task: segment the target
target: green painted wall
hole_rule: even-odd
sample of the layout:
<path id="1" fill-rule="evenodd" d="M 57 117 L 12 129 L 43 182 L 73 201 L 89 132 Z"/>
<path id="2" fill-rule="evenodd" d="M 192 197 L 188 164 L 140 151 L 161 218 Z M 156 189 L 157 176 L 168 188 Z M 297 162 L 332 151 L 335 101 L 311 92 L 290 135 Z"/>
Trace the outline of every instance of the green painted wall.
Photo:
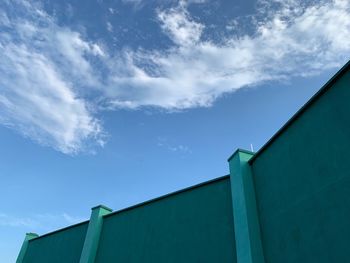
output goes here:
<path id="1" fill-rule="evenodd" d="M 350 74 L 348 70 L 335 84 L 320 97 L 267 147 L 251 163 L 256 192 L 263 246 L 266 262 L 272 263 L 327 262 L 350 262 L 350 171 Z"/>
<path id="2" fill-rule="evenodd" d="M 231 177 L 227 176 L 120 211 L 103 216 L 103 222 L 94 220 L 96 213 L 92 213 L 91 227 L 93 235 L 88 235 L 85 251 L 90 252 L 98 245 L 95 263 L 127 263 L 182 262 L 201 263 L 224 262 L 237 263 L 233 215 L 236 219 L 236 233 L 239 262 L 258 262 L 275 263 L 327 263 L 331 262 L 344 263 L 350 262 L 350 251 L 348 247 L 350 243 L 350 158 L 348 152 L 350 148 L 350 71 L 343 71 L 329 89 L 323 89 L 324 93 L 311 103 L 259 152 L 253 156 L 239 149 L 230 159 Z M 24 263 L 79 263 L 84 242 L 88 227 L 88 221 L 30 240 L 24 244 Z M 87 252 L 86 262 L 93 261 L 91 255 Z M 263 256 L 258 246 L 262 240 Z M 259 226 L 261 231 L 261 237 L 257 238 Z M 257 251 L 260 257 L 251 256 Z M 235 210 L 233 210 L 232 195 L 234 200 Z M 255 221 L 252 228 L 252 217 Z M 230 179 L 233 183 L 231 189 Z"/>
<path id="3" fill-rule="evenodd" d="M 168 196 L 159 200 L 113 214 L 104 217 L 103 227 L 98 251 L 95 263 L 121 262 L 126 263 L 131 262 L 135 263 L 160 262 L 185 262 L 202 263 L 225 262 L 236 263 L 231 196 L 229 178 L 225 178 L 173 195 Z"/>
<path id="4" fill-rule="evenodd" d="M 88 223 L 85 223 L 74 226 L 34 239 L 30 240 L 28 246 L 24 259 L 23 263 L 78 263 L 80 258 L 81 253 L 88 225 Z"/>

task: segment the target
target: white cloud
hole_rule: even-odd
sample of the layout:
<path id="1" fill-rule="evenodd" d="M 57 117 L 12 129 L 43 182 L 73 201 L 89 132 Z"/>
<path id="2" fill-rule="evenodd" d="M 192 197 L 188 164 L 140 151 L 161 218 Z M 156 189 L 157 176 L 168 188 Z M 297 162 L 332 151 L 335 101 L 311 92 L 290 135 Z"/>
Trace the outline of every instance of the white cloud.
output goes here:
<path id="1" fill-rule="evenodd" d="M 103 56 L 103 52 L 97 44 L 87 42 L 82 39 L 79 34 L 68 29 L 58 27 L 51 18 L 36 6 L 25 1 L 21 2 L 14 1 L 6 8 L 17 8 L 22 11 L 26 9 L 25 13 L 20 17 L 14 17 L 6 23 L 1 25 L 5 30 L 0 30 L 0 122 L 5 125 L 18 131 L 23 134 L 44 145 L 48 145 L 64 153 L 72 154 L 85 150 L 88 143 L 103 144 L 101 125 L 97 119 L 92 116 L 90 105 L 84 99 L 79 97 L 75 89 L 75 83 L 83 80 L 83 84 L 94 86 L 97 82 L 90 63 L 86 58 L 85 53 L 94 56 Z"/>
<path id="2" fill-rule="evenodd" d="M 111 32 L 113 32 L 113 26 L 110 22 L 106 22 L 106 26 L 108 31 Z"/>
<path id="3" fill-rule="evenodd" d="M 128 71 L 127 75 L 114 74 L 111 79 L 112 87 L 108 94 L 111 107 L 127 107 L 134 108 L 142 106 L 155 106 L 171 109 L 179 109 L 203 106 L 210 106 L 216 98 L 225 93 L 234 91 L 241 88 L 260 84 L 265 81 L 285 79 L 295 76 L 307 76 L 318 74 L 327 69 L 341 66 L 350 58 L 350 2 L 342 0 L 309 2 L 306 6 L 304 1 L 291 0 L 287 1 L 270 1 L 261 8 L 259 14 L 250 20 L 255 29 L 254 33 L 242 35 L 237 35 L 233 33 L 223 40 L 201 40 L 201 34 L 206 29 L 205 25 L 194 21 L 186 9 L 187 4 L 181 0 L 178 7 L 158 12 L 162 29 L 173 40 L 175 45 L 170 49 L 163 51 L 130 51 L 126 52 L 125 67 Z"/>
<path id="4" fill-rule="evenodd" d="M 199 23 L 194 21 L 190 16 L 186 8 L 187 6 L 186 2 L 180 1 L 178 7 L 174 8 L 170 8 L 169 10 L 165 10 L 158 12 L 158 17 L 161 23 L 162 28 L 171 38 L 176 44 L 183 46 L 191 46 L 197 44 L 200 39 L 204 26 Z"/>
<path id="5" fill-rule="evenodd" d="M 183 145 L 176 145 L 178 146 L 173 146 L 168 149 L 174 152 L 190 153 L 191 151 L 187 146 Z"/>
<path id="6" fill-rule="evenodd" d="M 203 22 L 193 18 L 187 8 L 189 3 L 201 3 L 205 1 L 180 1 L 178 6 L 157 11 L 157 18 L 162 31 L 172 40 L 173 45 L 165 50 L 121 49 L 114 53 L 77 32 L 65 27 L 58 26 L 53 18 L 49 16 L 33 2 L 15 0 L 2 3 L 4 11 L 0 11 L 0 122 L 45 145 L 49 145 L 62 152 L 72 154 L 86 150 L 91 144 L 103 145 L 103 130 L 99 121 L 95 116 L 95 112 L 102 109 L 135 108 L 146 106 L 160 107 L 170 110 L 209 106 L 223 94 L 243 88 L 260 84 L 264 81 L 286 79 L 296 76 L 307 76 L 318 74 L 327 69 L 338 67 L 350 58 L 350 2 L 346 0 L 324 0 L 320 1 L 282 0 L 260 1 L 260 7 L 256 16 L 250 18 L 251 25 L 255 30 L 249 33 L 238 33 L 243 26 L 239 23 L 240 19 L 234 19 L 225 39 L 217 39 L 203 38 L 203 32 L 210 30 Z M 141 1 L 127 0 L 123 2 L 132 2 L 141 5 Z"/>
<path id="7" fill-rule="evenodd" d="M 108 9 L 110 13 L 111 15 L 112 13 L 112 15 L 116 13 L 116 9 L 110 7 L 109 9 L 108 7 Z"/>

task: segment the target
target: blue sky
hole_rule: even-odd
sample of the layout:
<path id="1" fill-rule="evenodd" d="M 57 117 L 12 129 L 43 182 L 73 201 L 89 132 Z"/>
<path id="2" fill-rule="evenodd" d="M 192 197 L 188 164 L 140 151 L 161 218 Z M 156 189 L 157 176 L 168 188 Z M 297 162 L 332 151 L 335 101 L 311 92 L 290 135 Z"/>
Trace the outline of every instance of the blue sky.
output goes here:
<path id="1" fill-rule="evenodd" d="M 185 1 L 145 0 L 43 1 L 5 0 L 0 3 L 0 175 L 2 189 L 0 193 L 0 262 L 14 262 L 26 232 L 44 233 L 88 218 L 91 207 L 103 203 L 115 210 L 210 179 L 228 174 L 226 159 L 237 147 L 249 149 L 251 143 L 256 151 L 350 58 L 350 2 L 342 0 L 301 1 L 297 0 L 219 1 L 191 0 Z"/>

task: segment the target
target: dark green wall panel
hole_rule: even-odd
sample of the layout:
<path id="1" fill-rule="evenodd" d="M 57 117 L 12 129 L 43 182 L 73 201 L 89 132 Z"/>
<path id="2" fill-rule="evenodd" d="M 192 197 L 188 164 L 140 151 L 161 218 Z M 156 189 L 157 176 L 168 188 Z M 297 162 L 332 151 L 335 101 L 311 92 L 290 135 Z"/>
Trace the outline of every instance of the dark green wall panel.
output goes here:
<path id="1" fill-rule="evenodd" d="M 232 207 L 229 178 L 226 178 L 186 191 L 118 213 L 105 217 L 96 262 L 101 263 L 116 262 L 131 263 L 182 262 L 200 263 L 211 262 L 236 262 L 235 253 Z"/>
<path id="2" fill-rule="evenodd" d="M 37 238 L 30 241 L 24 259 L 24 263 L 78 263 L 80 258 L 81 253 L 88 225 L 88 223 L 84 223 L 78 225 Z"/>
<path id="3" fill-rule="evenodd" d="M 350 158 L 349 154 L 350 144 L 350 75 L 348 71 L 328 90 L 312 104 L 285 130 L 263 151 L 257 156 L 252 165 L 264 252 L 267 263 L 328 262 L 350 262 L 350 251 L 347 247 L 350 242 Z"/>

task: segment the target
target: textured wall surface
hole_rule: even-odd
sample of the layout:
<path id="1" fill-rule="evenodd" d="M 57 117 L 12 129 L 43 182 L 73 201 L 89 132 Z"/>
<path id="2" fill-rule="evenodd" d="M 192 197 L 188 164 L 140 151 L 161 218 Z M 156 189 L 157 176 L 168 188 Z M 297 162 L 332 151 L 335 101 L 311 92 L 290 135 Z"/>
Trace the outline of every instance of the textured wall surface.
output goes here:
<path id="1" fill-rule="evenodd" d="M 253 160 L 252 167 L 265 257 L 267 263 L 332 262 L 350 262 L 350 171 L 350 74 L 348 70 L 335 84 L 313 103 L 264 150 Z"/>
<path id="2" fill-rule="evenodd" d="M 76 226 L 73 226 L 63 230 L 55 232 L 51 234 L 34 239 L 30 241 L 24 258 L 24 263 L 78 263 L 80 258 L 81 253 L 88 225 L 88 223 L 84 223 Z"/>
<path id="3" fill-rule="evenodd" d="M 200 263 L 211 262 L 236 262 L 233 225 L 232 206 L 229 177 L 179 193 L 159 200 L 111 215 L 105 216 L 96 262 L 102 263 L 115 262 L 145 262 L 196 262 Z"/>

